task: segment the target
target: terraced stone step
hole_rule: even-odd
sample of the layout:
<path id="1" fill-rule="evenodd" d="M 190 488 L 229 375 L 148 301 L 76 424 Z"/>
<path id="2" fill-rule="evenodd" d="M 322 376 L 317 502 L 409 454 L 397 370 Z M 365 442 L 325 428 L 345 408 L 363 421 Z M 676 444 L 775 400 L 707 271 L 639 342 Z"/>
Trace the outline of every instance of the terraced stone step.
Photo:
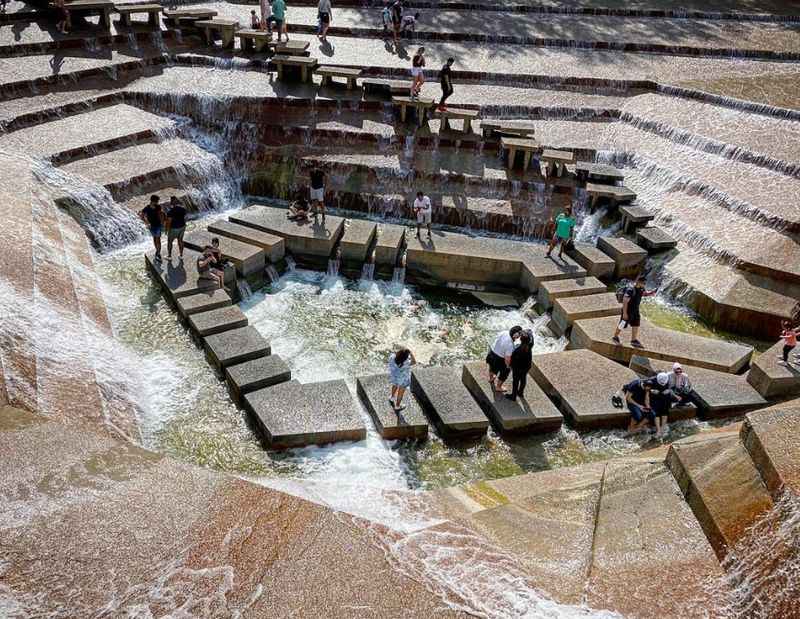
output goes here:
<path id="1" fill-rule="evenodd" d="M 628 278 L 629 279 L 635 278 L 641 271 L 647 256 L 647 252 L 638 245 L 629 240 L 622 237 L 600 237 L 597 242 L 597 247 L 614 260 L 615 264 L 614 277 L 618 279 Z"/>
<path id="2" fill-rule="evenodd" d="M 316 383 L 300 384 L 296 379 L 245 394 L 244 399 L 246 408 L 253 414 L 269 447 L 278 449 L 346 441 L 360 441 L 366 437 L 366 430 L 360 413 L 344 381 L 336 380 Z"/>
<path id="3" fill-rule="evenodd" d="M 393 267 L 397 265 L 400 255 L 400 248 L 405 245 L 406 231 L 406 227 L 392 224 L 383 223 L 379 223 L 376 232 L 375 255 L 376 265 Z"/>
<path id="4" fill-rule="evenodd" d="M 593 318 L 611 316 L 619 316 L 621 312 L 621 306 L 616 297 L 616 293 L 605 293 L 556 299 L 552 311 L 551 320 L 548 326 L 558 335 L 567 333 L 576 321 Z"/>
<path id="5" fill-rule="evenodd" d="M 197 261 L 201 254 L 186 249 L 182 260 L 175 254 L 171 260 L 165 258 L 161 261 L 155 261 L 154 252 L 148 252 L 145 257 L 146 265 L 149 271 L 159 284 L 169 299 L 174 302 L 183 297 L 193 296 L 201 293 L 210 294 L 219 289 L 218 283 L 213 280 L 201 278 L 197 266 Z M 235 270 L 230 267 L 225 270 L 224 281 L 229 287 L 235 280 Z"/>
<path id="6" fill-rule="evenodd" d="M 636 234 L 636 240 L 637 244 L 646 249 L 650 253 L 656 253 L 675 248 L 678 241 L 661 228 L 653 226 L 648 226 L 637 229 Z"/>
<path id="7" fill-rule="evenodd" d="M 795 351 L 789 354 L 790 365 L 781 365 L 783 341 L 781 340 L 766 351 L 753 359 L 747 378 L 748 382 L 764 397 L 770 399 L 789 396 L 800 395 L 800 360 L 794 357 Z"/>
<path id="8" fill-rule="evenodd" d="M 800 460 L 796 457 L 800 450 L 800 432 L 797 421 L 800 414 L 800 400 L 791 400 L 747 415 L 741 431 L 741 439 L 772 496 L 777 499 L 784 491 L 792 492 L 796 495 L 800 495 Z"/>
<path id="9" fill-rule="evenodd" d="M 211 310 L 191 314 L 188 318 L 189 325 L 193 332 L 199 337 L 204 337 L 248 326 L 248 319 L 237 305 L 233 305 Z"/>
<path id="10" fill-rule="evenodd" d="M 608 317 L 578 320 L 573 326 L 570 342 L 574 348 L 585 348 L 627 365 L 633 355 L 639 355 L 654 359 L 672 362 L 676 361 L 690 365 L 724 372 L 737 373 L 747 367 L 753 352 L 753 347 L 675 331 L 657 326 L 642 318 L 639 337 L 643 347 L 634 347 L 629 343 L 627 330 L 621 334 L 622 343 L 617 344 L 611 340 L 619 319 L 613 315 Z"/>
<path id="11" fill-rule="evenodd" d="M 598 279 L 594 277 L 585 277 L 576 279 L 564 279 L 547 281 L 542 283 L 539 287 L 537 294 L 537 301 L 540 307 L 545 311 L 551 310 L 556 299 L 598 294 L 607 291 L 606 285 Z"/>
<path id="12" fill-rule="evenodd" d="M 615 264 L 615 260 L 595 246 L 587 243 L 574 243 L 574 247 L 566 252 L 569 257 L 586 270 L 587 274 L 597 278 L 605 282 L 609 282 L 614 278 Z"/>
<path id="13" fill-rule="evenodd" d="M 179 312 L 183 317 L 187 317 L 193 314 L 217 309 L 231 305 L 232 301 L 228 293 L 223 290 L 218 288 L 187 296 L 180 297 L 176 299 L 176 306 Z"/>
<path id="14" fill-rule="evenodd" d="M 242 243 L 262 248 L 264 250 L 266 259 L 273 264 L 278 264 L 285 256 L 285 242 L 281 237 L 249 227 L 240 225 L 227 220 L 218 220 L 207 225 L 208 232 L 221 237 L 226 237 Z"/>
<path id="15" fill-rule="evenodd" d="M 218 236 L 210 231 L 199 229 L 186 234 L 184 241 L 186 247 L 202 252 L 206 246 L 211 246 L 213 238 L 218 238 L 219 246 L 223 259 L 230 260 L 235 266 L 237 273 L 244 277 L 262 276 L 265 268 L 265 251 L 261 247 L 233 239 L 226 236 Z"/>
<path id="16" fill-rule="evenodd" d="M 357 378 L 357 390 L 360 399 L 373 421 L 376 428 L 381 437 L 386 440 L 409 439 L 425 439 L 428 435 L 428 423 L 420 406 L 410 389 L 406 390 L 401 405 L 406 407 L 398 413 L 394 411 L 393 405 L 389 403 L 390 390 L 391 386 L 386 374 L 369 375 Z"/>
<path id="17" fill-rule="evenodd" d="M 240 406 L 244 406 L 243 398 L 245 394 L 291 380 L 291 370 L 284 360 L 277 354 L 270 355 L 258 358 L 235 365 L 229 366 L 225 369 L 226 381 L 233 400 Z"/>
<path id="18" fill-rule="evenodd" d="M 432 366 L 423 368 L 417 367 L 412 370 L 412 381 L 411 390 L 428 418 L 436 427 L 439 434 L 445 437 L 467 437 L 485 434 L 490 423 L 461 381 L 461 368 L 453 367 Z"/>
<path id="19" fill-rule="evenodd" d="M 271 348 L 269 342 L 262 336 L 258 330 L 251 326 L 247 326 L 207 336 L 202 340 L 208 360 L 220 373 L 230 366 L 242 363 L 271 355 Z"/>
<path id="20" fill-rule="evenodd" d="M 344 261 L 348 261 L 356 264 L 359 268 L 368 258 L 367 253 L 371 246 L 378 224 L 372 221 L 357 219 L 345 219 L 344 228 L 339 246 L 341 250 L 341 257 Z"/>

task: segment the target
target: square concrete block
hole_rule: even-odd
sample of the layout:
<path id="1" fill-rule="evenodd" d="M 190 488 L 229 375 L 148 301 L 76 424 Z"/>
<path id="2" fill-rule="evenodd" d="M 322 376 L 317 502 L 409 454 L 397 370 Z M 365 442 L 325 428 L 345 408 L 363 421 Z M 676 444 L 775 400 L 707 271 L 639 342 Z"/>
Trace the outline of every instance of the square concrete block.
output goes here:
<path id="1" fill-rule="evenodd" d="M 610 282 L 613 278 L 616 264 L 613 259 L 593 245 L 586 243 L 575 243 L 573 248 L 566 253 L 579 265 L 585 269 L 587 274 L 595 277 L 605 282 Z"/>
<path id="2" fill-rule="evenodd" d="M 376 232 L 377 238 L 375 248 L 376 264 L 393 267 L 397 264 L 399 250 L 405 238 L 406 229 L 404 226 L 382 223 L 378 225 Z"/>
<path id="3" fill-rule="evenodd" d="M 461 368 L 447 366 L 416 368 L 412 371 L 412 390 L 429 419 L 433 421 L 441 436 L 467 436 L 482 435 L 487 431 L 489 423 L 485 415 L 461 381 Z"/>
<path id="4" fill-rule="evenodd" d="M 189 316 L 196 313 L 208 311 L 232 305 L 232 301 L 227 292 L 216 287 L 215 289 L 176 299 L 176 305 L 180 314 L 185 317 Z"/>
<path id="5" fill-rule="evenodd" d="M 675 248 L 678 241 L 668 234 L 663 229 L 653 226 L 639 228 L 636 232 L 636 240 L 638 244 L 644 248 L 650 253 L 654 253 Z"/>
<path id="6" fill-rule="evenodd" d="M 647 251 L 631 241 L 621 237 L 600 237 L 597 242 L 597 247 L 612 258 L 615 263 L 615 268 L 614 277 L 619 279 L 624 278 L 633 278 L 640 273 L 647 257 Z"/>
<path id="7" fill-rule="evenodd" d="M 341 254 L 342 260 L 363 264 L 367 258 L 367 252 L 370 247 L 376 231 L 377 223 L 359 219 L 346 219 L 344 226 L 344 230 L 340 244 Z"/>
<path id="8" fill-rule="evenodd" d="M 559 298 L 574 297 L 585 295 L 591 295 L 599 293 L 606 292 L 607 288 L 605 284 L 595 277 L 581 277 L 576 279 L 564 279 L 544 281 L 539 287 L 537 294 L 537 301 L 543 310 L 548 311 L 552 308 L 555 300 Z"/>
<path id="9" fill-rule="evenodd" d="M 625 205 L 619 207 L 619 213 L 621 217 L 623 229 L 623 233 L 628 233 L 632 230 L 638 227 L 643 226 L 654 219 L 655 215 L 648 210 L 638 205 Z"/>
<path id="10" fill-rule="evenodd" d="M 235 266 L 237 273 L 244 277 L 263 273 L 265 266 L 265 253 L 262 248 L 235 240 L 224 236 L 217 235 L 205 230 L 197 230 L 186 235 L 184 242 L 186 246 L 200 252 L 211 243 L 212 238 L 217 237 L 220 242 L 220 250 L 224 258 L 230 260 Z"/>
<path id="11" fill-rule="evenodd" d="M 286 448 L 343 441 L 358 441 L 366 438 L 366 430 L 361 414 L 344 381 L 337 380 L 301 385 L 296 379 L 249 393 L 244 396 L 245 406 L 255 417 L 269 446 L 275 448 Z"/>
<path id="12" fill-rule="evenodd" d="M 617 301 L 615 293 L 603 292 L 604 293 L 581 296 L 576 296 L 556 299 L 552 311 L 552 328 L 559 335 L 566 333 L 572 326 L 575 321 L 588 318 L 611 316 L 618 316 L 621 312 L 621 304 Z"/>
<path id="13" fill-rule="evenodd" d="M 170 260 L 155 261 L 153 252 L 146 254 L 146 265 L 169 299 L 174 302 L 179 298 L 218 289 L 218 284 L 214 281 L 200 278 L 197 268 L 197 260 L 199 254 L 187 249 L 182 260 L 175 256 Z M 224 281 L 229 282 L 228 272 Z M 234 274 L 231 270 L 231 280 Z"/>
<path id="14" fill-rule="evenodd" d="M 485 414 L 500 432 L 522 434 L 551 432 L 557 430 L 562 424 L 564 418 L 533 379 L 528 379 L 524 397 L 518 397 L 516 401 L 509 400 L 504 394 L 495 392 L 488 382 L 488 365 L 481 361 L 464 364 L 462 372 L 462 381 Z M 506 384 L 510 393 L 511 383 L 510 377 Z"/>
<path id="15" fill-rule="evenodd" d="M 550 258 L 545 257 L 546 247 L 527 244 L 532 248 L 525 253 L 520 271 L 520 278 L 517 286 L 531 294 L 537 292 L 542 283 L 546 281 L 582 278 L 587 275 L 586 270 L 565 254 L 562 260 L 556 257 Z"/>
<path id="16" fill-rule="evenodd" d="M 271 351 L 269 343 L 252 325 L 208 336 L 204 338 L 204 347 L 210 363 L 220 371 L 229 366 L 269 355 Z"/>
<path id="17" fill-rule="evenodd" d="M 800 461 L 797 457 L 797 451 L 800 444 L 800 426 L 797 422 L 800 411 L 800 402 L 796 399 L 760 411 L 747 414 L 741 433 L 741 439 L 766 485 L 774 497 L 778 497 L 782 491 L 788 491 L 800 496 Z"/>
<path id="18" fill-rule="evenodd" d="M 220 236 L 224 236 L 244 243 L 258 247 L 264 250 L 266 258 L 270 263 L 275 264 L 284 258 L 285 252 L 285 243 L 282 237 L 249 227 L 244 226 L 225 220 L 219 220 L 208 225 L 209 232 Z"/>
<path id="19" fill-rule="evenodd" d="M 189 316 L 189 326 L 198 336 L 203 337 L 247 326 L 249 321 L 236 304 L 204 312 L 196 313 Z"/>
<path id="20" fill-rule="evenodd" d="M 428 434 L 428 423 L 417 401 L 409 389 L 405 392 L 401 405 L 406 407 L 398 415 L 389 402 L 390 390 L 389 377 L 385 373 L 357 378 L 357 385 L 358 394 L 364 406 L 371 417 L 381 437 L 387 440 L 406 439 L 425 439 Z"/>
<path id="21" fill-rule="evenodd" d="M 786 367 L 779 363 L 784 342 L 781 340 L 768 350 L 754 358 L 749 372 L 747 376 L 748 383 L 754 387 L 763 397 L 769 399 L 800 395 L 800 365 L 796 362 Z M 794 360 L 794 351 L 790 356 L 790 360 Z"/>
<path id="22" fill-rule="evenodd" d="M 611 397 L 625 384 L 638 377 L 633 371 L 589 350 L 570 350 L 561 352 L 534 355 L 531 373 L 535 381 L 548 396 L 556 402 L 559 410 L 579 429 L 626 427 L 631 416 L 626 409 L 615 409 L 611 403 Z"/>
<path id="23" fill-rule="evenodd" d="M 291 380 L 291 369 L 279 355 L 270 355 L 228 367 L 225 371 L 228 387 L 235 402 L 241 405 L 243 395 L 253 391 Z"/>

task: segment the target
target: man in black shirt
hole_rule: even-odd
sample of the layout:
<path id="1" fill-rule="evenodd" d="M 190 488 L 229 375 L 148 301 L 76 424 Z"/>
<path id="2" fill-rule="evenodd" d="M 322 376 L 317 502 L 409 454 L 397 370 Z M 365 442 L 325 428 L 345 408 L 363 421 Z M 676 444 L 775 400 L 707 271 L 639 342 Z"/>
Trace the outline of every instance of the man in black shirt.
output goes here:
<path id="1" fill-rule="evenodd" d="M 184 247 L 183 237 L 184 238 L 187 211 L 175 195 L 170 197 L 170 206 L 166 214 L 166 229 L 168 237 L 168 259 L 172 258 L 172 251 L 173 241 L 177 240 L 179 255 L 183 259 Z"/>
<path id="2" fill-rule="evenodd" d="M 140 219 L 146 224 L 153 239 L 154 246 L 156 251 L 155 258 L 157 261 L 161 261 L 161 238 L 162 230 L 165 220 L 165 215 L 160 205 L 158 195 L 152 195 L 148 206 L 141 210 L 139 214 Z"/>
<path id="3" fill-rule="evenodd" d="M 631 418 L 629 423 L 628 432 L 632 433 L 640 430 L 650 421 L 655 419 L 650 404 L 650 386 L 646 381 L 639 379 L 635 379 L 622 387 L 622 390 L 625 395 L 625 399 L 628 408 L 631 414 Z"/>
<path id="4" fill-rule="evenodd" d="M 445 101 L 453 94 L 453 89 L 451 79 L 451 68 L 455 58 L 449 57 L 440 71 L 439 76 L 440 84 L 442 91 L 442 95 L 438 107 L 438 111 L 446 111 Z"/>
<path id="5" fill-rule="evenodd" d="M 403 14 L 403 5 L 401 0 L 396 0 L 391 7 L 391 14 L 393 29 L 393 35 L 395 46 L 398 43 Z"/>
<path id="6" fill-rule="evenodd" d="M 656 294 L 656 291 L 645 291 L 646 276 L 640 274 L 637 278 L 633 286 L 627 286 L 624 292 L 622 304 L 621 318 L 615 330 L 612 340 L 615 344 L 620 344 L 619 337 L 621 330 L 629 326 L 631 327 L 631 345 L 635 347 L 642 347 L 641 343 L 638 339 L 638 331 L 641 323 L 640 306 L 642 298 Z"/>
<path id="7" fill-rule="evenodd" d="M 319 211 L 322 213 L 322 220 L 325 221 L 324 190 L 324 186 L 325 174 L 320 168 L 316 167 L 310 171 L 310 201 L 312 204 L 315 220 Z"/>

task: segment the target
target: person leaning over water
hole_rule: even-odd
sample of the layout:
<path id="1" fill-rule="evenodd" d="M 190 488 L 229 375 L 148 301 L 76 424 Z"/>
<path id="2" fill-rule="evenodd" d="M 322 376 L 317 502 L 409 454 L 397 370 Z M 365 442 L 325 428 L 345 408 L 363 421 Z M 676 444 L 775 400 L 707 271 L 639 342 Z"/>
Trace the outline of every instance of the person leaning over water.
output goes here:
<path id="1" fill-rule="evenodd" d="M 391 389 L 389 402 L 397 414 L 405 408 L 402 404 L 403 397 L 406 390 L 411 385 L 411 367 L 416 364 L 416 360 L 412 352 L 407 348 L 401 348 L 389 356 L 388 367 Z"/>
<path id="2" fill-rule="evenodd" d="M 511 370 L 511 358 L 515 348 L 515 344 L 522 331 L 522 327 L 517 325 L 513 327 L 508 331 L 504 331 L 499 333 L 493 343 L 485 359 L 489 367 L 489 383 L 495 391 L 501 392 L 505 391 L 503 384 L 508 377 Z"/>

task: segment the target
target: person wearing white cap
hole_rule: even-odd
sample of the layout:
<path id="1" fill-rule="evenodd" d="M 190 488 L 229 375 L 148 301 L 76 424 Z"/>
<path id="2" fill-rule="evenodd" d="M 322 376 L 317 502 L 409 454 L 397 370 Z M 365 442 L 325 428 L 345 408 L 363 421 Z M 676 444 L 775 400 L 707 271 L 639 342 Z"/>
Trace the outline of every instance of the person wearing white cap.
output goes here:
<path id="1" fill-rule="evenodd" d="M 674 401 L 678 398 L 670 388 L 670 375 L 665 372 L 660 372 L 656 376 L 645 381 L 649 388 L 650 397 L 649 402 L 653 413 L 656 432 L 656 436 L 660 436 L 668 430 L 668 418 L 670 409 Z"/>

